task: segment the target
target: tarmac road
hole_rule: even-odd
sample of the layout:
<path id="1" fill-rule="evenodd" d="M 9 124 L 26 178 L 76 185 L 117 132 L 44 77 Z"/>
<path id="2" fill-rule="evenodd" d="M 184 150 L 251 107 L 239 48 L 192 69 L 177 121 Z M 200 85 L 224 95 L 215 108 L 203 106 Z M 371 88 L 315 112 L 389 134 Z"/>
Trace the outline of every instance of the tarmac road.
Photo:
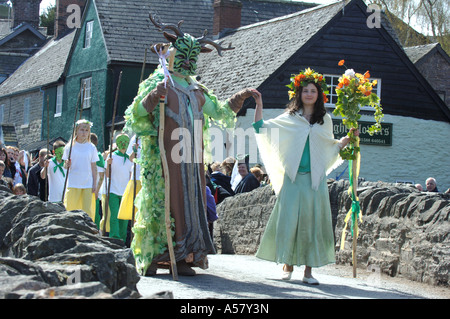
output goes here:
<path id="1" fill-rule="evenodd" d="M 353 278 L 351 266 L 331 265 L 313 269 L 313 275 L 321 284 L 314 287 L 302 282 L 304 267 L 296 267 L 290 281 L 281 281 L 281 265 L 258 259 L 254 256 L 232 255 L 218 255 L 209 255 L 209 268 L 205 270 L 194 268 L 198 274 L 193 277 L 187 277 L 179 276 L 179 281 L 174 281 L 168 270 L 158 269 L 158 274 L 153 277 L 142 277 L 137 286 L 140 293 L 144 298 L 163 291 L 171 291 L 174 299 L 188 299 L 195 300 L 212 298 L 217 299 L 412 299 L 422 299 L 426 298 L 437 299 L 450 299 L 450 289 L 443 287 L 435 287 L 410 281 L 406 279 L 394 278 L 386 276 L 377 270 L 358 269 L 357 278 Z"/>

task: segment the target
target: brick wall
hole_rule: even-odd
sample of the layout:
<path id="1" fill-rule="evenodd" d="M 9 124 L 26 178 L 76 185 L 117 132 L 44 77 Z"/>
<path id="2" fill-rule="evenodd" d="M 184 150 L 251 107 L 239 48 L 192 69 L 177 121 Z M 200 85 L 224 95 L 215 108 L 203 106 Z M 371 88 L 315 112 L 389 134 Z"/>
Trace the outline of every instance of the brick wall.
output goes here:
<path id="1" fill-rule="evenodd" d="M 72 10 L 67 11 L 67 7 L 70 5 L 77 5 L 80 9 L 80 19 L 83 12 L 83 9 L 86 3 L 86 0 L 56 0 L 56 4 L 57 10 L 56 9 L 55 28 L 55 37 L 64 36 L 67 32 L 71 30 L 67 24 L 67 19 L 75 12 Z"/>
<path id="2" fill-rule="evenodd" d="M 227 28 L 235 29 L 241 26 L 241 14 L 242 2 L 235 0 L 215 0 L 213 5 L 214 9 L 213 34 L 216 35 L 223 30 Z"/>
<path id="3" fill-rule="evenodd" d="M 14 23 L 13 27 L 17 26 L 24 22 L 26 22 L 30 24 L 38 30 L 39 24 L 39 14 L 40 4 L 41 0 L 12 0 L 13 7 Z"/>

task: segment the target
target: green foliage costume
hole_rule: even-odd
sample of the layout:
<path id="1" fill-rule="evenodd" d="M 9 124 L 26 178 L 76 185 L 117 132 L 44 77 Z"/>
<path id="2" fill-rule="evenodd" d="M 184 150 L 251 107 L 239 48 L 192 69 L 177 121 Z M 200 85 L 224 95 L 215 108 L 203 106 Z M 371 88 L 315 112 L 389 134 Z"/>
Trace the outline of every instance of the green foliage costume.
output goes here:
<path id="1" fill-rule="evenodd" d="M 178 37 L 163 33 L 172 43 L 171 50 L 175 50 L 173 63 L 174 68 L 171 81 L 167 81 L 164 142 L 170 170 L 170 210 L 175 231 L 173 231 L 176 262 L 185 261 L 190 266 L 207 267 L 206 254 L 215 252 L 208 230 L 208 225 L 206 217 L 205 186 L 203 156 L 203 146 L 207 149 L 209 117 L 223 128 L 232 128 L 235 122 L 235 114 L 240 108 L 244 100 L 252 94 L 248 89 L 239 92 L 225 102 L 221 102 L 205 87 L 194 79 L 197 57 L 200 52 L 211 51 L 203 46 L 202 40 L 183 33 L 176 27 L 163 24 L 156 24 L 151 16 L 152 22 L 161 29 L 170 29 L 176 31 Z M 160 64 L 155 72 L 140 84 L 137 96 L 125 112 L 126 123 L 125 130 L 134 132 L 142 141 L 142 155 L 138 162 L 141 166 L 141 177 L 142 189 L 137 195 L 135 202 L 138 211 L 133 229 L 134 235 L 131 247 L 135 257 L 137 270 L 142 275 L 146 274 L 150 265 L 168 261 L 164 208 L 165 186 L 158 142 L 160 89 L 165 76 L 164 69 Z M 173 148 L 183 143 L 182 156 L 184 160 L 178 161 L 173 158 Z M 200 149 L 202 159 L 194 160 Z M 182 129 L 182 133 L 173 135 L 176 129 Z M 201 123 L 202 130 L 194 130 Z M 194 138 L 187 138 L 188 134 Z"/>

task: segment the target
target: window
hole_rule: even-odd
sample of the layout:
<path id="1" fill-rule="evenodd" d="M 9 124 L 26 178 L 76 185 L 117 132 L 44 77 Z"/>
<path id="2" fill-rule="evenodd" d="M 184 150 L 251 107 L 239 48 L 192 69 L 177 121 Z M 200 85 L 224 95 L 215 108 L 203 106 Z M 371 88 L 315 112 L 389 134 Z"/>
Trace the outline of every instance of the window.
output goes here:
<path id="1" fill-rule="evenodd" d="M 93 32 L 93 25 L 94 21 L 88 21 L 86 24 L 85 39 L 84 48 L 89 48 L 91 45 L 92 36 Z"/>
<path id="2" fill-rule="evenodd" d="M 24 111 L 23 122 L 23 126 L 26 127 L 29 125 L 30 119 L 30 98 L 25 98 L 24 101 Z"/>
<path id="3" fill-rule="evenodd" d="M 63 92 L 63 85 L 58 85 L 57 88 L 56 105 L 54 117 L 58 117 L 61 116 L 62 110 Z"/>
<path id="4" fill-rule="evenodd" d="M 88 78 L 82 79 L 81 83 L 82 91 L 82 101 L 83 109 L 90 108 L 91 104 L 91 94 L 92 78 L 90 77 Z"/>
<path id="5" fill-rule="evenodd" d="M 0 106 L 0 124 L 4 123 L 3 122 L 4 116 L 4 112 L 5 106 L 6 105 L 2 104 Z"/>
<path id="6" fill-rule="evenodd" d="M 326 80 L 326 82 L 329 87 L 328 101 L 329 102 L 325 104 L 325 107 L 331 108 L 335 108 L 335 105 L 337 101 L 337 94 L 335 90 L 339 82 L 339 77 L 340 79 L 341 75 L 324 75 Z M 377 85 L 373 88 L 372 92 L 376 94 L 380 97 L 381 97 L 381 79 L 370 78 L 369 81 L 377 80 Z M 360 110 L 373 111 L 373 108 L 369 106 L 363 106 Z"/>

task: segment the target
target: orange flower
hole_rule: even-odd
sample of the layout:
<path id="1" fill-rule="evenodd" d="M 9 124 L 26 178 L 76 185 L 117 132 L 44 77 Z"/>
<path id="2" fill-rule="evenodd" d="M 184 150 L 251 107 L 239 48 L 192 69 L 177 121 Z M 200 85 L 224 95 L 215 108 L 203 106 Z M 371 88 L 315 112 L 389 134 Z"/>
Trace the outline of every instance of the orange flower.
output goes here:
<path id="1" fill-rule="evenodd" d="M 339 82 L 337 88 L 340 89 L 343 87 L 343 83 L 341 82 Z"/>
<path id="2" fill-rule="evenodd" d="M 302 76 L 298 75 L 294 78 L 294 85 L 295 87 L 299 87 L 301 84 L 301 77 Z"/>
<path id="3" fill-rule="evenodd" d="M 321 74 L 318 79 L 319 82 L 323 80 L 323 76 Z"/>
<path id="4" fill-rule="evenodd" d="M 366 71 L 365 75 L 364 73 L 364 78 L 368 79 L 369 77 L 370 79 L 370 75 L 369 71 Z"/>
<path id="5" fill-rule="evenodd" d="M 324 93 L 323 92 L 323 97 L 324 103 L 327 103 L 328 101 L 327 95 Z"/>
<path id="6" fill-rule="evenodd" d="M 340 60 L 338 64 L 340 66 L 344 65 L 345 61 L 346 60 Z"/>
<path id="7" fill-rule="evenodd" d="M 367 96 L 371 95 L 372 92 L 369 90 L 367 91 L 366 92 L 365 90 L 364 95 Z"/>
<path id="8" fill-rule="evenodd" d="M 350 80 L 346 77 L 344 78 L 342 83 L 344 84 L 342 85 L 348 86 L 350 84 Z"/>

